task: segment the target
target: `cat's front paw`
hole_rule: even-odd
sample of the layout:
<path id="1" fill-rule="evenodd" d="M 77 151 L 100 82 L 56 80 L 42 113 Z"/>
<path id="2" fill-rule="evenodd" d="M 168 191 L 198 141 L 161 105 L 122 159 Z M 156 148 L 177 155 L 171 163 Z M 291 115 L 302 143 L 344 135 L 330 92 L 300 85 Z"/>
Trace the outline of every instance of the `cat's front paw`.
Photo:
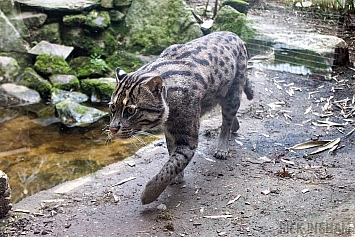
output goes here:
<path id="1" fill-rule="evenodd" d="M 145 205 L 150 203 L 156 200 L 164 190 L 167 187 L 168 183 L 167 184 L 158 182 L 155 178 L 152 178 L 147 184 L 143 192 L 142 191 L 141 200 L 142 204 Z"/>
<path id="2" fill-rule="evenodd" d="M 228 156 L 228 149 L 227 151 L 223 150 L 218 150 L 214 153 L 214 157 L 217 159 L 226 160 Z"/>

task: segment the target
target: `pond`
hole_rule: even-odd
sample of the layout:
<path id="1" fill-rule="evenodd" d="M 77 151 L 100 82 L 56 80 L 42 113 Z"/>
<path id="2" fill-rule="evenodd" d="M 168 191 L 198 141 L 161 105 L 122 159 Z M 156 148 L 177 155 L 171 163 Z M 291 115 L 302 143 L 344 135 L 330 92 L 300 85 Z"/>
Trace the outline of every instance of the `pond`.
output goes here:
<path id="1" fill-rule="evenodd" d="M 107 117 L 88 127 L 84 128 L 68 128 L 59 123 L 55 123 L 48 126 L 42 126 L 35 122 L 38 115 L 29 111 L 25 108 L 17 108 L 13 109 L 0 109 L 0 133 L 2 137 L 0 140 L 0 170 L 2 170 L 10 177 L 10 186 L 12 190 L 12 202 L 17 202 L 27 196 L 52 187 L 66 181 L 75 179 L 92 173 L 103 167 L 132 155 L 141 147 L 158 138 L 155 136 L 148 136 L 142 137 L 142 142 L 130 140 L 113 140 L 109 142 L 106 141 L 107 135 L 105 132 L 106 126 L 109 122 L 109 118 Z"/>

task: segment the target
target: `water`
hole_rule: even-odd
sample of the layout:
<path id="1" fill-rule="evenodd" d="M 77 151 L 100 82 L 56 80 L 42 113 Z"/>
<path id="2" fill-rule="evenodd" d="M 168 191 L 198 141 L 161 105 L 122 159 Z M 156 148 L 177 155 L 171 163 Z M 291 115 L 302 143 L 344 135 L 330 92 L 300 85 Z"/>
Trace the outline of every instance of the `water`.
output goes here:
<path id="1" fill-rule="evenodd" d="M 10 186 L 12 190 L 12 202 L 17 202 L 27 196 L 52 187 L 61 183 L 81 177 L 94 172 L 103 167 L 132 155 L 137 150 L 144 145 L 137 141 L 127 140 L 114 140 L 108 143 L 106 141 L 106 134 L 102 131 L 109 122 L 108 117 L 87 128 L 67 128 L 59 123 L 57 123 L 47 126 L 42 126 L 32 121 L 38 117 L 34 114 L 17 110 L 6 110 L 0 109 L 0 170 L 3 170 L 10 178 Z M 156 139 L 156 137 L 142 137 L 144 142 L 148 143 Z M 1 116 L 5 111 L 8 116 Z"/>

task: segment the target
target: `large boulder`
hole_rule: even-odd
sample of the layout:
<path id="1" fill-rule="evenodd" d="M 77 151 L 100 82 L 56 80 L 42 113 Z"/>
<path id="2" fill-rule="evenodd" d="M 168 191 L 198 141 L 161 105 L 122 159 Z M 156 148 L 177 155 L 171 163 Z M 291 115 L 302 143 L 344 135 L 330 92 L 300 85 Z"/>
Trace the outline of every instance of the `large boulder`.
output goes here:
<path id="1" fill-rule="evenodd" d="M 128 30 L 126 41 L 127 46 L 142 52 L 144 54 L 158 54 L 167 47 L 172 44 L 183 43 L 202 36 L 202 32 L 199 26 L 196 22 L 190 10 L 183 0 L 133 0 L 125 19 L 126 26 Z"/>
<path id="2" fill-rule="evenodd" d="M 7 83 L 0 85 L 0 104 L 6 105 L 10 107 L 17 106 L 23 106 L 25 105 L 39 103 L 41 100 L 40 94 L 36 91 L 28 88 L 28 87 L 17 85 L 10 83 Z"/>
<path id="3" fill-rule="evenodd" d="M 15 78 L 19 73 L 20 68 L 17 62 L 14 58 L 10 57 L 6 57 L 0 56 L 0 84 L 9 82 L 13 82 Z"/>
<path id="4" fill-rule="evenodd" d="M 22 39 L 22 38 L 20 34 L 9 20 L 1 10 L 0 11 L 0 30 L 2 37 L 0 37 L 0 51 L 3 52 L 14 52 L 27 53 L 26 44 Z"/>
<path id="5" fill-rule="evenodd" d="M 33 7 L 45 10 L 71 12 L 78 12 L 82 11 L 86 9 L 91 9 L 96 6 L 98 5 L 96 0 L 67 0 L 63 1 L 51 0 L 45 0 L 47 1 L 41 0 L 14 0 L 17 2 L 24 5 L 25 6 Z"/>
<path id="6" fill-rule="evenodd" d="M 45 98 L 49 96 L 52 86 L 49 81 L 48 81 L 38 74 L 34 69 L 30 68 L 26 68 L 20 78 L 18 85 L 22 85 L 35 90 L 41 94 L 41 96 Z"/>
<path id="7" fill-rule="evenodd" d="M 60 102 L 55 105 L 58 116 L 61 122 L 68 127 L 72 127 L 77 126 L 84 127 L 89 125 L 97 121 L 103 117 L 108 115 L 108 113 L 106 112 L 101 111 L 97 109 L 81 105 L 80 104 L 70 100 L 71 99 L 67 99 L 65 100 Z"/>

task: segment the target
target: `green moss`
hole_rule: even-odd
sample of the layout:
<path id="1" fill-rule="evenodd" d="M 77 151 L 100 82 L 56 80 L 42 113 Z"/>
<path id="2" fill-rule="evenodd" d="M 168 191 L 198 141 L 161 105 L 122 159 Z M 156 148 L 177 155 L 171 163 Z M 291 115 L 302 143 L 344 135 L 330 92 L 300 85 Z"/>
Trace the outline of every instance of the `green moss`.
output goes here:
<path id="1" fill-rule="evenodd" d="M 79 104 L 77 104 L 77 105 L 73 107 L 73 111 L 79 114 L 86 114 L 89 110 L 89 108 L 85 106 L 83 106 Z M 72 104 L 74 104 L 73 102 Z"/>
<path id="2" fill-rule="evenodd" d="M 218 12 L 213 24 L 212 31 L 230 31 L 235 33 L 239 36 L 245 41 L 252 40 L 255 36 L 255 30 L 251 25 L 251 21 L 248 20 L 245 14 L 239 12 L 230 6 L 226 5 L 221 8 Z"/>
<path id="3" fill-rule="evenodd" d="M 139 51 L 146 55 L 153 54 L 158 54 L 167 47 L 172 44 L 179 43 L 184 43 L 198 37 L 202 36 L 202 33 L 198 25 L 197 25 L 186 5 L 183 0 L 166 0 L 161 2 L 145 0 L 133 1 L 125 18 L 125 22 L 129 30 L 126 40 L 127 45 L 134 50 Z"/>
<path id="4" fill-rule="evenodd" d="M 37 56 L 36 61 L 34 65 L 34 69 L 40 74 L 47 77 L 48 76 L 55 74 L 72 74 L 72 70 L 64 59 L 58 56 L 54 56 L 47 54 L 43 54 L 45 55 L 41 55 Z"/>
<path id="5" fill-rule="evenodd" d="M 83 25 L 86 21 L 87 16 L 83 14 L 79 14 L 77 15 L 68 15 L 64 16 L 62 22 L 63 20 L 64 25 L 73 26 Z"/>
<path id="6" fill-rule="evenodd" d="M 69 91 L 72 90 L 76 90 L 76 91 L 80 90 L 80 84 L 79 80 L 76 76 L 72 75 L 52 75 L 50 78 L 51 81 L 53 85 L 53 87 L 60 89 Z"/>
<path id="7" fill-rule="evenodd" d="M 110 25 L 110 17 L 108 12 L 104 11 L 99 11 L 93 10 L 87 15 L 85 25 L 96 30 L 102 30 L 106 28 Z"/>
<path id="8" fill-rule="evenodd" d="M 99 79 L 87 79 L 81 80 L 81 86 L 83 90 L 89 92 L 90 94 L 94 94 L 99 95 L 102 99 L 106 99 L 111 97 L 113 91 L 116 85 L 116 81 L 103 78 Z"/>
<path id="9" fill-rule="evenodd" d="M 108 71 L 108 67 L 106 65 L 105 61 L 95 54 L 91 57 L 87 57 L 83 56 L 75 58 L 70 62 L 70 66 L 74 69 L 78 78 L 97 77 L 103 76 Z"/>
<path id="10" fill-rule="evenodd" d="M 46 80 L 36 73 L 36 71 L 31 68 L 27 68 L 23 71 L 25 72 L 22 74 L 20 82 L 17 84 L 20 85 L 26 86 L 28 87 L 35 90 L 40 93 L 42 97 L 47 97 L 50 95 L 50 91 L 52 87 L 52 86 L 49 81 Z"/>
<path id="11" fill-rule="evenodd" d="M 104 35 L 104 41 L 105 47 L 104 51 L 108 54 L 106 56 L 114 54 L 118 49 L 118 44 L 116 39 L 113 35 L 108 32 L 105 32 Z"/>
<path id="12" fill-rule="evenodd" d="M 132 54 L 122 51 L 118 51 L 120 52 L 117 52 L 111 56 L 107 58 L 107 62 L 110 69 L 110 70 L 114 70 L 118 67 L 122 68 L 124 71 L 129 72 L 135 71 L 140 68 L 143 64 L 141 60 L 140 60 Z"/>

